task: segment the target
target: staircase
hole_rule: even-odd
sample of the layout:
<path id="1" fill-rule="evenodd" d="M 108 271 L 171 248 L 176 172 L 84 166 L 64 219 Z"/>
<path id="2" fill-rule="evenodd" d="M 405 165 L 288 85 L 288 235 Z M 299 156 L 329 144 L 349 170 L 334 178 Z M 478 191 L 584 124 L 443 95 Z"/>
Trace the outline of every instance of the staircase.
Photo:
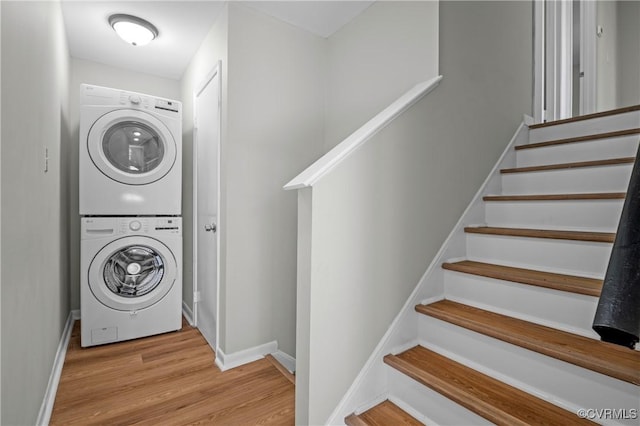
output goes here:
<path id="1" fill-rule="evenodd" d="M 640 352 L 600 341 L 591 326 L 640 139 L 640 105 L 561 121 L 528 126 L 528 142 L 514 146 L 510 161 L 502 160 L 499 172 L 497 192 L 482 196 L 484 223 L 465 223 L 462 249 L 442 263 L 438 277 L 444 281 L 444 296 L 414 305 L 409 332 L 417 334 L 383 357 L 387 393 L 344 419 L 347 425 L 450 424 L 558 425 L 581 424 L 637 424 L 640 413 Z"/>

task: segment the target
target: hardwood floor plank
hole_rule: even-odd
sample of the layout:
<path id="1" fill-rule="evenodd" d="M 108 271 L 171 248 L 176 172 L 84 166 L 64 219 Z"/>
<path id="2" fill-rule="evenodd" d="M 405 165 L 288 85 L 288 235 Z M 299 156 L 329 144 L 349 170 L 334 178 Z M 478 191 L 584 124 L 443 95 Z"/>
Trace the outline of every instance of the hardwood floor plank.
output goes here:
<path id="1" fill-rule="evenodd" d="M 504 201 L 508 202 L 513 201 L 556 201 L 579 200 L 601 200 L 624 199 L 626 198 L 626 193 L 622 192 L 620 193 L 586 193 L 564 194 L 551 194 L 529 195 L 488 195 L 483 197 L 483 201 Z"/>
<path id="2" fill-rule="evenodd" d="M 640 110 L 640 105 L 634 105 L 616 109 L 589 114 L 558 120 L 535 124 L 528 127 L 532 129 L 548 127 L 566 123 L 582 121 L 597 118 L 625 113 Z"/>
<path id="3" fill-rule="evenodd" d="M 510 228 L 482 226 L 476 227 L 465 227 L 464 232 L 469 233 L 508 236 L 534 238 L 557 239 L 565 240 L 613 243 L 615 239 L 615 233 L 592 232 L 584 231 L 545 230 L 525 228 Z"/>
<path id="4" fill-rule="evenodd" d="M 567 138 L 535 143 L 515 146 L 515 151 L 521 150 L 532 149 L 565 144 L 570 143 L 586 142 L 600 139 L 615 138 L 637 134 L 640 134 L 640 128 L 635 128 L 610 132 L 594 134 L 584 136 Z"/>
<path id="5" fill-rule="evenodd" d="M 73 329 L 51 419 L 50 425 L 88 425 L 147 424 L 151 425 L 218 424 L 294 424 L 294 387 L 268 360 L 264 359 L 223 372 L 215 366 L 215 355 L 198 330 L 184 323 L 181 331 L 124 342 L 89 348 L 81 348 L 79 321 Z"/>
<path id="6" fill-rule="evenodd" d="M 624 164 L 633 164 L 635 161 L 635 157 L 624 157 L 622 158 L 618 158 L 602 160 L 588 161 L 568 163 L 552 164 L 536 166 L 519 167 L 511 168 L 501 169 L 501 174 L 522 173 L 535 172 L 555 170 L 570 169 L 589 167 L 608 166 Z"/>
<path id="7" fill-rule="evenodd" d="M 398 425 L 417 426 L 423 424 L 388 400 L 385 401 L 358 415 L 353 414 L 345 418 L 345 423 L 349 426 L 377 426 Z"/>
<path id="8" fill-rule="evenodd" d="M 600 297 L 603 280 L 583 277 L 532 270 L 466 260 L 453 263 L 444 262 L 442 267 L 447 270 L 470 274 L 519 283 L 554 289 L 556 290 L 598 297 Z"/>

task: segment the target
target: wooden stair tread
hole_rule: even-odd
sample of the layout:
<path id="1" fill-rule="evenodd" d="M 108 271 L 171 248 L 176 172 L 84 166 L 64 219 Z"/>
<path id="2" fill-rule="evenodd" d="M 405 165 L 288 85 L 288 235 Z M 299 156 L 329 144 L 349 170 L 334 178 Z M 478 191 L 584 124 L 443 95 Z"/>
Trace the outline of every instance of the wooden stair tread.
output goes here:
<path id="1" fill-rule="evenodd" d="M 588 167 L 607 166 L 625 164 L 633 164 L 635 161 L 635 157 L 624 157 L 622 158 L 618 158 L 601 160 L 578 162 L 568 163 L 552 164 L 536 166 L 519 167 L 513 168 L 502 169 L 500 173 L 505 174 L 533 172 L 555 170 L 570 169 Z"/>
<path id="2" fill-rule="evenodd" d="M 614 115 L 640 110 L 640 105 L 633 105 L 635 106 L 630 106 L 616 109 L 579 116 L 565 119 L 559 120 L 536 124 L 529 126 L 530 129 L 543 128 L 567 123 L 576 122 L 602 117 Z"/>
<path id="3" fill-rule="evenodd" d="M 591 296 L 600 297 L 603 280 L 547 272 L 513 267 L 466 260 L 453 263 L 443 263 L 442 267 L 447 270 L 476 275 L 496 279 L 519 283 L 569 292 Z"/>
<path id="4" fill-rule="evenodd" d="M 564 144 L 592 141 L 600 139 L 613 138 L 636 134 L 640 134 L 640 128 L 633 128 L 624 130 L 609 132 L 594 134 L 584 136 L 567 138 L 547 141 L 523 145 L 514 146 L 516 150 L 522 150 L 553 146 Z"/>
<path id="5" fill-rule="evenodd" d="M 358 415 L 352 414 L 345 418 L 346 425 L 351 426 L 377 426 L 400 425 L 420 426 L 422 423 L 418 421 L 407 413 L 391 402 L 387 400 Z"/>
<path id="6" fill-rule="evenodd" d="M 617 345 L 577 335 L 503 315 L 447 300 L 443 300 L 429 305 L 417 305 L 415 309 L 418 312 L 486 335 L 572 364 L 640 386 L 640 352 Z"/>
<path id="7" fill-rule="evenodd" d="M 418 345 L 417 346 L 397 355 L 387 355 L 384 359 L 385 363 L 459 404 L 498 425 L 516 425 L 545 424 L 549 425 L 594 424 L 565 410 L 488 376 Z"/>
<path id="8" fill-rule="evenodd" d="M 521 228 L 507 228 L 483 226 L 477 227 L 465 227 L 464 230 L 468 233 L 485 234 L 507 236 L 539 238 L 554 239 L 595 242 L 613 243 L 615 238 L 615 233 L 579 231 L 548 230 Z"/>
<path id="9" fill-rule="evenodd" d="M 623 199 L 626 197 L 626 193 L 622 192 L 611 192 L 609 193 L 583 193 L 561 194 L 548 194 L 526 195 L 488 195 L 483 197 L 483 201 L 554 201 L 577 200 L 600 200 Z"/>

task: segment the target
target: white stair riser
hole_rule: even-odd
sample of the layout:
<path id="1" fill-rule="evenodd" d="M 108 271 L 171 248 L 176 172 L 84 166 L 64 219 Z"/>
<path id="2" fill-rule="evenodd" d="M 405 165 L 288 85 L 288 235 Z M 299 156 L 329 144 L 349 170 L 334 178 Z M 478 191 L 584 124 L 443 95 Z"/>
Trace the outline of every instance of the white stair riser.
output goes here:
<path id="1" fill-rule="evenodd" d="M 629 164 L 554 170 L 519 173 L 511 173 L 503 174 L 501 178 L 503 195 L 581 193 L 612 192 L 626 192 L 630 178 L 633 165 Z"/>
<path id="2" fill-rule="evenodd" d="M 389 394 L 407 404 L 427 418 L 432 421 L 426 424 L 449 425 L 453 426 L 460 425 L 492 425 L 492 423 L 474 413 L 449 399 L 414 380 L 408 376 L 389 366 L 388 369 Z"/>
<path id="3" fill-rule="evenodd" d="M 529 139 L 530 143 L 534 143 L 552 140 L 568 138 L 615 131 L 640 127 L 640 110 L 627 113 L 587 120 L 535 129 L 530 129 Z"/>
<path id="4" fill-rule="evenodd" d="M 639 404 L 636 386 L 587 369 L 504 342 L 437 319 L 421 315 L 420 322 L 420 338 L 425 346 L 497 379 L 574 412 L 580 407 L 595 408 L 637 409 Z"/>
<path id="5" fill-rule="evenodd" d="M 467 236 L 467 258 L 471 260 L 544 271 L 561 273 L 602 279 L 605 273 L 613 244 L 590 242 L 503 236 L 476 234 L 469 234 Z"/>
<path id="6" fill-rule="evenodd" d="M 516 163 L 518 167 L 524 167 L 541 165 L 600 160 L 607 159 L 629 157 L 635 157 L 637 153 L 640 135 L 636 134 L 634 135 L 614 138 L 602 139 L 586 142 L 572 143 L 520 150 L 516 150 Z"/>
<path id="7" fill-rule="evenodd" d="M 621 198 L 614 200 L 566 200 L 544 201 L 493 201 L 485 203 L 486 223 L 492 226 L 543 229 L 585 230 L 600 232 L 616 232 L 624 202 Z"/>
<path id="8" fill-rule="evenodd" d="M 593 338 L 599 339 L 598 335 L 591 328 L 598 301 L 596 297 L 570 293 L 551 289 L 483 277 L 451 271 L 447 271 L 445 275 L 445 298 L 483 309 L 573 333 Z"/>

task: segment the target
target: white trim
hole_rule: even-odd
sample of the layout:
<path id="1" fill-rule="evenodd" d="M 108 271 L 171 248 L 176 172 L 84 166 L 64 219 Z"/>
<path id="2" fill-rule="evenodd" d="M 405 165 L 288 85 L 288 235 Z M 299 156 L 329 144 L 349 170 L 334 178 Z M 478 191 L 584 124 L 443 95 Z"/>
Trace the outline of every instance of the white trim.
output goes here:
<path id="1" fill-rule="evenodd" d="M 294 374 L 296 370 L 296 359 L 288 354 L 279 350 L 271 354 L 279 363 L 291 373 Z"/>
<path id="2" fill-rule="evenodd" d="M 533 1 L 534 24 L 533 43 L 534 54 L 533 61 L 534 72 L 533 95 L 533 113 L 536 124 L 544 121 L 544 115 L 545 59 L 544 51 L 545 31 L 544 25 L 545 5 L 545 1 Z"/>
<path id="3" fill-rule="evenodd" d="M 592 1 L 580 0 L 581 23 L 580 36 L 580 54 L 581 70 L 584 74 L 580 82 L 580 114 L 583 115 L 597 112 L 596 111 L 597 75 L 597 64 L 596 60 L 597 38 L 596 32 L 597 18 L 596 2 Z"/>
<path id="4" fill-rule="evenodd" d="M 285 190 L 297 189 L 312 186 L 326 174 L 339 164 L 370 138 L 385 127 L 397 117 L 431 91 L 438 86 L 443 77 L 441 75 L 429 80 L 418 84 L 412 88 L 332 149 L 284 186 Z"/>
<path id="5" fill-rule="evenodd" d="M 187 304 L 186 301 L 182 301 L 182 309 L 183 315 L 191 326 L 195 326 L 194 323 L 193 311 L 191 309 Z"/>
<path id="6" fill-rule="evenodd" d="M 39 426 L 48 425 L 50 420 L 63 367 L 67 350 L 70 340 L 71 334 L 75 320 L 80 318 L 80 314 L 78 310 L 74 310 L 69 312 L 66 323 L 61 336 L 45 393 L 38 415 L 36 423 Z"/>
<path id="7" fill-rule="evenodd" d="M 265 355 L 277 352 L 277 344 L 276 340 L 271 342 L 267 343 L 243 350 L 230 354 L 225 354 L 219 347 L 216 351 L 216 357 L 215 362 L 222 372 L 263 358 Z"/>
<path id="8" fill-rule="evenodd" d="M 384 370 L 379 368 L 383 356 L 393 351 L 406 346 L 409 339 L 400 340 L 415 319 L 414 305 L 423 301 L 434 301 L 444 297 L 444 290 L 442 282 L 442 271 L 441 264 L 447 259 L 458 257 L 466 253 L 464 227 L 469 223 L 475 222 L 484 217 L 484 210 L 483 197 L 488 194 L 501 192 L 500 168 L 515 166 L 515 151 L 513 147 L 517 144 L 524 144 L 528 139 L 529 130 L 523 121 L 518 128 L 497 162 L 454 227 L 400 311 L 349 388 L 327 420 L 326 424 L 339 424 L 345 416 L 354 411 L 354 407 L 362 406 L 361 400 L 368 401 L 373 398 L 364 396 L 369 391 L 367 384 L 374 383 L 385 383 Z M 439 289 L 437 294 L 433 294 L 433 288 Z"/>
<path id="9" fill-rule="evenodd" d="M 222 133 L 222 61 L 218 60 L 214 67 L 209 72 L 206 76 L 195 88 L 193 92 L 193 115 L 194 121 L 193 138 L 193 142 L 192 209 L 193 231 L 192 238 L 192 251 L 193 257 L 192 261 L 193 269 L 192 277 L 193 287 L 193 309 L 191 315 L 191 325 L 197 327 L 198 318 L 197 313 L 199 297 L 197 297 L 198 293 L 198 284 L 197 280 L 198 268 L 198 196 L 198 173 L 197 124 L 197 97 L 217 74 L 218 78 L 218 124 L 217 170 L 218 175 L 217 202 L 218 210 L 216 213 L 217 226 L 216 237 L 216 261 L 217 265 L 216 272 L 216 314 L 215 347 L 213 351 L 223 353 L 218 346 L 220 331 L 220 245 L 220 232 L 222 220 L 220 216 L 221 196 L 221 155 Z"/>

